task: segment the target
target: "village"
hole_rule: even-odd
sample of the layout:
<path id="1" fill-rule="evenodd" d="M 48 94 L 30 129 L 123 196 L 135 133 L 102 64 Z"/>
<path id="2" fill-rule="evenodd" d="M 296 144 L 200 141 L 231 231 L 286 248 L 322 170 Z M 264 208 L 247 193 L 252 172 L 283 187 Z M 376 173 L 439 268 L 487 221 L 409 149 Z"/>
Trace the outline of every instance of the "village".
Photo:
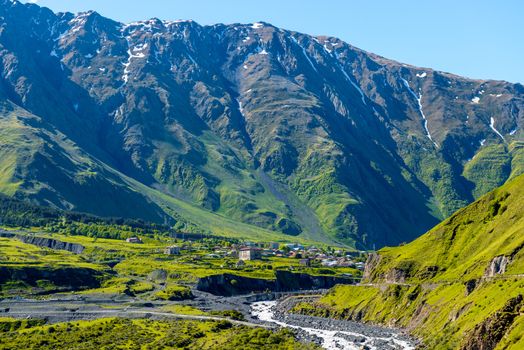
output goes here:
<path id="1" fill-rule="evenodd" d="M 360 271 L 364 270 L 367 252 L 363 251 L 345 250 L 328 247 L 318 247 L 314 245 L 308 246 L 298 243 L 284 243 L 272 242 L 266 243 L 244 242 L 239 242 L 232 240 L 208 239 L 201 240 L 184 240 L 168 246 L 163 249 L 163 254 L 169 256 L 191 255 L 193 260 L 210 259 L 221 259 L 236 260 L 236 268 L 244 266 L 249 261 L 270 261 L 276 258 L 280 258 L 281 260 L 292 259 L 292 265 L 306 267 L 349 268 Z M 129 237 L 125 242 L 136 244 L 141 244 L 142 240 L 137 237 Z M 346 275 L 352 275 L 350 272 Z"/>

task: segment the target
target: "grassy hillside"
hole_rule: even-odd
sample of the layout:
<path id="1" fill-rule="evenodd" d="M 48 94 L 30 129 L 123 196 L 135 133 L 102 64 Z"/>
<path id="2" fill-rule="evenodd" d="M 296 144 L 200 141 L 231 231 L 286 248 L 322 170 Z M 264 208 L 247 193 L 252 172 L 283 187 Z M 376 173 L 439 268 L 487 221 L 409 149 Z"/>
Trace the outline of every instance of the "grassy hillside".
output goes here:
<path id="1" fill-rule="evenodd" d="M 420 238 L 407 245 L 397 248 L 385 248 L 379 252 L 379 263 L 370 273 L 369 277 L 371 281 L 385 280 L 392 276 L 392 271 L 398 271 L 397 275 L 404 275 L 403 280 L 410 282 L 427 281 L 430 273 L 432 281 L 447 281 L 476 279 L 481 278 L 495 257 L 504 256 L 511 260 L 504 275 L 524 273 L 524 233 L 524 177 L 521 176 L 483 197 L 478 201 L 459 211 L 451 217 Z"/>
<path id="2" fill-rule="evenodd" d="M 0 266 L 16 266 L 46 267 L 61 268 L 66 267 L 89 268 L 96 270 L 104 269 L 99 265 L 88 262 L 80 256 L 65 251 L 55 250 L 46 250 L 33 245 L 23 243 L 16 240 L 5 238 L 0 238 Z"/>
<path id="3" fill-rule="evenodd" d="M 521 349 L 524 345 L 523 332 L 524 322 L 522 297 L 524 290 L 524 176 L 520 176 L 458 212 L 426 234 L 411 243 L 395 248 L 384 248 L 368 260 L 366 279 L 362 286 L 341 286 L 334 289 L 315 305 L 302 304 L 296 307 L 297 312 L 363 320 L 404 327 L 423 340 L 429 349 L 442 348 L 465 349 Z"/>
<path id="4" fill-rule="evenodd" d="M 94 321 L 83 321 L 42 326 L 6 319 L 0 319 L 0 348 L 7 349 L 73 349 L 115 348 L 138 349 L 270 349 L 302 350 L 319 349 L 314 345 L 297 342 L 291 332 L 287 330 L 282 330 L 274 332 L 260 328 L 251 328 L 244 326 L 234 326 L 226 321 L 201 322 L 189 321 L 162 321 L 118 319 L 102 319 Z"/>

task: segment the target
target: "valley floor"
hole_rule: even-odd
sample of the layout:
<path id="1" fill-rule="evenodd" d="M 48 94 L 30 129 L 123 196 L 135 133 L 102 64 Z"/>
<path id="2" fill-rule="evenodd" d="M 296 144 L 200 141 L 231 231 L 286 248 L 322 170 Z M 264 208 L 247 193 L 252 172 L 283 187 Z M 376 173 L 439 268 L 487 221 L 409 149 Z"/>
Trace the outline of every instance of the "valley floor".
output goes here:
<path id="1" fill-rule="evenodd" d="M 270 301 L 276 297 L 274 293 L 229 297 L 220 297 L 195 291 L 196 298 L 190 301 L 177 303 L 162 301 L 150 302 L 124 295 L 57 295 L 47 299 L 10 299 L 0 301 L 0 326 L 3 325 L 4 339 L 0 341 L 0 349 L 31 331 L 32 327 L 14 332 L 4 332 L 7 324 L 17 322 L 45 320 L 46 326 L 53 325 L 60 327 L 65 324 L 72 324 L 80 322 L 98 322 L 102 320 L 146 320 L 153 322 L 173 321 L 207 323 L 228 322 L 231 327 L 267 329 L 278 333 L 280 329 L 290 329 L 297 339 L 305 344 L 317 344 L 326 349 L 375 349 L 379 350 L 394 349 L 414 349 L 415 342 L 395 330 L 348 321 L 339 321 L 301 315 L 288 314 L 290 306 L 301 300 L 307 300 L 320 297 L 299 293 L 295 296 L 290 295 L 278 301 Z M 227 315 L 227 309 L 239 311 L 233 318 L 219 315 Z M 252 349 L 264 348 L 260 344 Z M 281 344 L 275 344 L 279 349 Z"/>

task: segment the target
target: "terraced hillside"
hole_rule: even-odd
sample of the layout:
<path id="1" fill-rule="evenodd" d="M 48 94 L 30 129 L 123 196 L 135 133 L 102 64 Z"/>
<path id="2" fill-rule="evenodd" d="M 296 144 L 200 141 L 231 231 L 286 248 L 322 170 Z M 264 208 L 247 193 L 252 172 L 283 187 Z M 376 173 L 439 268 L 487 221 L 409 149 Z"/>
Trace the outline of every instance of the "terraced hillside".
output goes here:
<path id="1" fill-rule="evenodd" d="M 336 38 L 306 35 L 262 23 L 203 26 L 191 21 L 164 21 L 153 19 L 123 25 L 93 12 L 56 14 L 37 5 L 0 0 L 0 192 L 42 204 L 107 216 L 136 217 L 170 225 L 175 221 L 186 230 L 255 237 L 297 237 L 330 243 L 337 242 L 361 248 L 381 247 L 412 240 L 461 207 L 523 171 L 523 149 L 524 87 L 519 84 L 468 79 L 442 72 L 398 63 L 359 49 Z"/>
<path id="2" fill-rule="evenodd" d="M 523 333 L 524 329 L 524 248 L 524 176 L 520 176 L 461 210 L 412 243 L 394 248 L 384 248 L 368 259 L 365 281 L 362 286 L 341 286 L 334 289 L 314 306 L 305 304 L 295 307 L 298 312 L 384 323 L 405 327 L 424 341 L 428 348 L 479 349 L 521 349 L 524 345 Z"/>

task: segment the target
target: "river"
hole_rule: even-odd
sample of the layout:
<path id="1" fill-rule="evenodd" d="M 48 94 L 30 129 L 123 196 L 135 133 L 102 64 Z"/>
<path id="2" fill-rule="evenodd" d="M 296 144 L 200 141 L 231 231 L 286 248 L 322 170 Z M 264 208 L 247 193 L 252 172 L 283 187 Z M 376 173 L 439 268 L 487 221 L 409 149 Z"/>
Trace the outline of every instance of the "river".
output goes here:
<path id="1" fill-rule="evenodd" d="M 306 327 L 287 323 L 276 319 L 274 310 L 277 304 L 277 301 L 264 301 L 251 304 L 251 314 L 262 321 L 273 323 L 283 327 L 295 329 L 300 329 L 312 335 L 322 339 L 322 347 L 326 349 L 333 349 L 356 350 L 362 349 L 379 350 L 387 349 L 414 350 L 415 346 L 403 336 L 397 332 L 392 330 L 382 330 L 377 335 L 377 329 L 373 327 L 373 331 L 367 332 L 358 333 L 350 331 L 346 329 L 342 330 L 331 330 Z"/>

